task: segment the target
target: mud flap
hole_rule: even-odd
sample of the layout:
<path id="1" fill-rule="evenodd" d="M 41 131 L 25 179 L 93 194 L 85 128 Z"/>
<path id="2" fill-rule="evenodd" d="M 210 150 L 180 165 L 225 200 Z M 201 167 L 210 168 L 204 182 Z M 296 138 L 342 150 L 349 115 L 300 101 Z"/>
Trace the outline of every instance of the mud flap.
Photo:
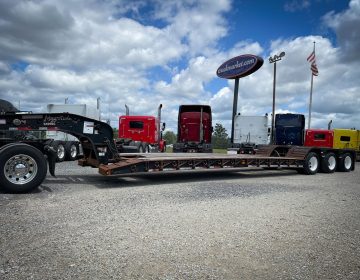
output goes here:
<path id="1" fill-rule="evenodd" d="M 55 175 L 55 168 L 57 156 L 57 148 L 56 150 L 53 146 L 47 145 L 44 148 L 45 152 L 47 156 L 49 171 L 49 172 L 53 177 L 57 177 Z"/>

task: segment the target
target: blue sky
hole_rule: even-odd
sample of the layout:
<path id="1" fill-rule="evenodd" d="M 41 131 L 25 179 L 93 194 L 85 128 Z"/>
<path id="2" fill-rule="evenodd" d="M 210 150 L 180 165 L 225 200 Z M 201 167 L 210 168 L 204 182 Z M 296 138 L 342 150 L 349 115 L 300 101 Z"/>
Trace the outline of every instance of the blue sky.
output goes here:
<path id="1" fill-rule="evenodd" d="M 265 46 L 269 47 L 269 42 L 275 38 L 287 38 L 310 35 L 318 35 L 334 37 L 334 33 L 323 25 L 321 19 L 325 14 L 331 11 L 338 12 L 342 11 L 348 7 L 348 1 L 329 0 L 325 1 L 263 1 L 239 0 L 234 2 L 240 6 L 234 8 L 230 13 L 231 34 L 235 35 L 230 37 L 225 44 L 234 44 L 238 38 L 248 38 L 254 41 L 259 41 Z"/>
<path id="2" fill-rule="evenodd" d="M 359 69 L 360 55 L 360 0 L 277 0 L 273 1 L 229 0 L 140 1 L 110 0 L 56 0 L 19 1 L 3 0 L 0 4 L 0 97 L 20 106 L 22 110 L 45 111 L 48 103 L 62 104 L 67 97 L 70 103 L 95 106 L 96 100 L 100 96 L 103 119 L 110 118 L 112 126 L 116 127 L 118 117 L 125 113 L 125 104 L 129 105 L 131 114 L 154 115 L 159 104 L 163 103 L 163 119 L 167 124 L 167 129 L 176 132 L 178 106 L 182 104 L 208 104 L 212 106 L 214 123 L 222 123 L 230 134 L 233 94 L 233 82 L 216 77 L 216 70 L 226 60 L 242 54 L 253 54 L 264 58 L 264 65 L 255 73 L 240 80 L 238 111 L 245 115 L 263 115 L 272 111 L 272 92 L 273 68 L 268 62 L 268 57 L 285 50 L 286 54 L 282 61 L 278 62 L 276 112 L 290 112 L 307 114 L 310 84 L 310 65 L 306 60 L 316 40 L 316 57 L 320 75 L 314 79 L 312 127 L 325 128 L 331 119 L 334 127 L 360 127 Z"/>

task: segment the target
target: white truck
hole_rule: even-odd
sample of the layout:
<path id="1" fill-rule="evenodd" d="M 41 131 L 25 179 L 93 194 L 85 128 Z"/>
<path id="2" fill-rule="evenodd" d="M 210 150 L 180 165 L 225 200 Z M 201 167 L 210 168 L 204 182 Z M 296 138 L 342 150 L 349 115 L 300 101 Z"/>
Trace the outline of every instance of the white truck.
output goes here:
<path id="1" fill-rule="evenodd" d="M 79 140 L 75 137 L 69 134 L 59 131 L 51 131 L 47 130 L 46 133 L 45 138 L 54 139 L 56 144 L 57 150 L 57 161 L 61 162 L 65 160 L 75 160 L 82 153 L 82 149 Z M 93 119 L 100 120 L 100 112 L 99 108 L 93 107 L 86 104 L 47 104 L 47 113 L 70 113 L 74 114 L 79 115 Z"/>
<path id="2" fill-rule="evenodd" d="M 235 116 L 234 123 L 234 143 L 232 143 L 232 147 L 228 149 L 228 154 L 254 154 L 257 148 L 261 145 L 265 145 L 269 144 L 269 139 L 270 129 L 268 123 L 268 115 L 262 116 L 244 116 L 239 113 Z"/>

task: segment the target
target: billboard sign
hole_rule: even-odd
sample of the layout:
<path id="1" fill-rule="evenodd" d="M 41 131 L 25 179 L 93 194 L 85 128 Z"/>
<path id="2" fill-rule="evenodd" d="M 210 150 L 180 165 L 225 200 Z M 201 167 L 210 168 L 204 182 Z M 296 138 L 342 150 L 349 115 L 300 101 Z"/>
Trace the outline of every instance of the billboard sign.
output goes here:
<path id="1" fill-rule="evenodd" d="M 246 55 L 241 55 L 233 58 L 223 63 L 217 70 L 217 76 L 221 78 L 231 79 L 240 78 L 244 77 L 253 73 L 259 69 L 263 64 L 263 59 L 257 56 L 249 54 L 244 54 Z"/>

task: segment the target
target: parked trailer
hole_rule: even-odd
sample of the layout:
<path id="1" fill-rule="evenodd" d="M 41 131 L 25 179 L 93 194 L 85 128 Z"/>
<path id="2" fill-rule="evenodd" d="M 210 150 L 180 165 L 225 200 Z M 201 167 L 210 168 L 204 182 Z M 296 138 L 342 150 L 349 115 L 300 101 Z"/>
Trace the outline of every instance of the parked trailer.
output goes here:
<path id="1" fill-rule="evenodd" d="M 57 153 L 58 151 L 57 160 L 60 162 L 65 160 L 69 160 L 71 161 L 76 160 L 81 152 L 81 146 L 77 138 L 71 135 L 64 133 L 60 131 L 46 131 L 45 139 L 54 139 L 57 144 Z M 100 112 L 99 108 L 92 107 L 86 104 L 47 104 L 47 113 L 62 113 L 66 112 L 84 116 L 90 118 L 100 120 Z"/>
<path id="2" fill-rule="evenodd" d="M 315 174 L 320 170 L 329 174 L 337 170 L 349 172 L 355 168 L 354 162 L 355 154 L 353 150 L 340 150 L 290 146 L 265 146 L 259 149 L 256 155 L 237 155 L 196 153 L 174 154 L 165 153 L 161 154 L 134 154 L 122 153 L 123 147 L 113 139 L 113 131 L 110 125 L 100 121 L 69 113 L 24 114 L 6 113 L 0 116 L 0 131 L 56 130 L 71 134 L 79 139 L 83 148 L 83 158 L 78 161 L 81 166 L 97 167 L 101 175 L 135 174 L 141 172 L 155 172 L 173 170 L 189 170 L 243 168 L 251 166 L 262 167 L 272 167 L 293 168 L 304 174 Z M 54 140 L 40 141 L 25 141 L 17 142 L 13 139 L 3 137 L 0 141 L 0 184 L 3 189 L 12 192 L 27 192 L 41 185 L 46 176 L 48 167 L 51 175 L 55 176 L 56 149 L 53 145 Z"/>
<path id="3" fill-rule="evenodd" d="M 268 126 L 268 115 L 262 116 L 244 116 L 239 113 L 234 117 L 234 139 L 232 145 L 232 147 L 227 149 L 227 152 L 230 154 L 234 153 L 247 154 L 254 154 L 258 148 L 262 145 L 269 145 L 269 136 L 270 130 Z"/>

